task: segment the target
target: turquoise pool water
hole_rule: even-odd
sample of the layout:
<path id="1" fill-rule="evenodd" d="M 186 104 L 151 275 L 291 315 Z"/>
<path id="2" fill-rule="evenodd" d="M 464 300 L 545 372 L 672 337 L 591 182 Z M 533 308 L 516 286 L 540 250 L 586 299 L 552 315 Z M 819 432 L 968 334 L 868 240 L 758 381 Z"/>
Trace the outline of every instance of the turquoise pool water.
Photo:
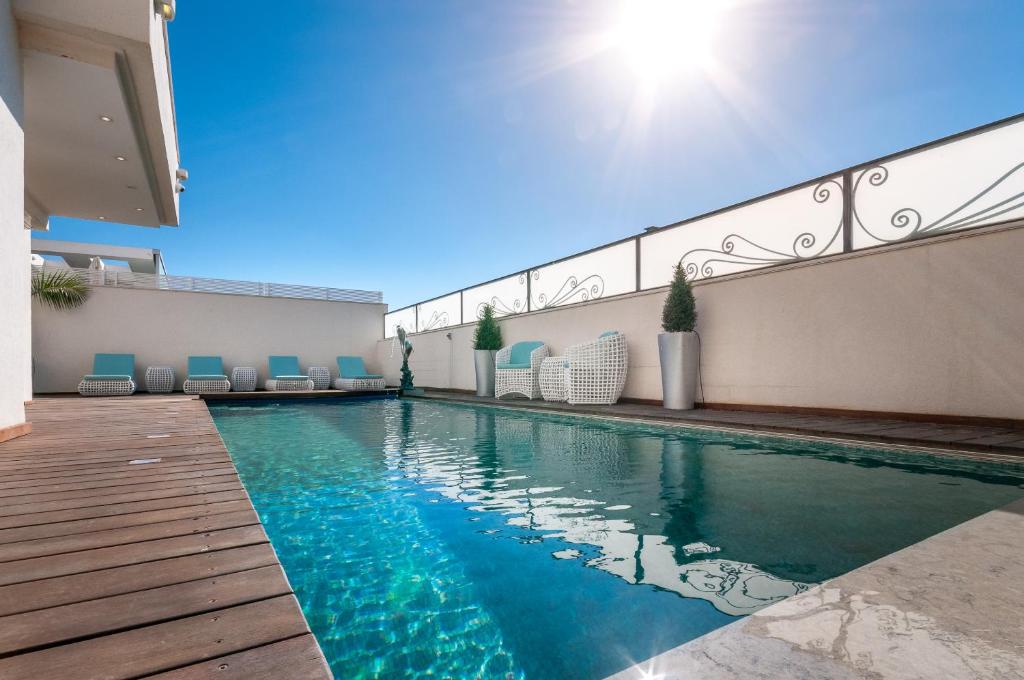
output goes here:
<path id="1" fill-rule="evenodd" d="M 340 678 L 600 678 L 726 624 L 771 603 L 1023 496 L 1024 468 L 807 443 L 393 398 L 210 403 L 211 412 L 335 674 Z"/>

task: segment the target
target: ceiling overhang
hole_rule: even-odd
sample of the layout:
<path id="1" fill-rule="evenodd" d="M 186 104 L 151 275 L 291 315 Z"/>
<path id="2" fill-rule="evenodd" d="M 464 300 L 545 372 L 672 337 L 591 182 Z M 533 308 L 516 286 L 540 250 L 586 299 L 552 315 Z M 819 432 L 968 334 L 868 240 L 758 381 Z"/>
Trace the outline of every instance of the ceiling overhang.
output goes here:
<path id="1" fill-rule="evenodd" d="M 37 213 L 149 226 L 178 225 L 179 162 L 171 80 L 164 20 L 146 0 L 91 0 L 87 3 L 70 3 L 54 0 L 15 0 L 13 6 L 18 24 L 24 74 L 26 191 Z M 34 216 L 33 223 L 46 224 Z"/>

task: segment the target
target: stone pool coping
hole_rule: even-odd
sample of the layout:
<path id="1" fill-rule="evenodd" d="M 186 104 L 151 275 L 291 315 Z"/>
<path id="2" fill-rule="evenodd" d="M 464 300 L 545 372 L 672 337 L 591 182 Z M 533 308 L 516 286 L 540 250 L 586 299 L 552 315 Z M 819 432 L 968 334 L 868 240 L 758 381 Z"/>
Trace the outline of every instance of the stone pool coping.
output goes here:
<path id="1" fill-rule="evenodd" d="M 979 678 L 999 679 L 1024 678 L 1024 500 L 1019 500 L 973 519 L 882 558 L 613 675 L 609 680 L 758 679 L 882 679 L 889 680 Z"/>

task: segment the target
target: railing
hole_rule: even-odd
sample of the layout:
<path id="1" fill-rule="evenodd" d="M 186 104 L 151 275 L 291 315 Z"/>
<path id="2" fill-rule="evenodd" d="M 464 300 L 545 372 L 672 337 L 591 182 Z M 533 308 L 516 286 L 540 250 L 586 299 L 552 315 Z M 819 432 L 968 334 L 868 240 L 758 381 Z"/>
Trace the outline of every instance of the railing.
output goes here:
<path id="1" fill-rule="evenodd" d="M 692 281 L 709 278 L 1024 219 L 1024 114 L 839 171 L 795 186 L 507 276 L 390 312 L 385 317 L 385 337 L 393 336 L 398 325 L 414 332 L 433 330 L 475 321 L 485 304 L 492 304 L 498 317 L 662 287 L 670 282 L 676 263 L 681 264 Z"/>
<path id="2" fill-rule="evenodd" d="M 342 302 L 381 303 L 383 299 L 382 292 L 271 283 L 151 274 L 120 270 L 101 270 L 60 267 L 49 265 L 35 265 L 32 270 L 71 271 L 78 273 L 90 286 L 212 293 L 333 301 Z"/>

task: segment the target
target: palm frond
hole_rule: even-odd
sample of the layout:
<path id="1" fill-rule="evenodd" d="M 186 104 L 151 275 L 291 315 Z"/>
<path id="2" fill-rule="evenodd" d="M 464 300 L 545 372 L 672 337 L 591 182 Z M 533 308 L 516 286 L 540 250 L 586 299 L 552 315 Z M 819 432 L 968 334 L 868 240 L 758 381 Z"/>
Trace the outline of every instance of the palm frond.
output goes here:
<path id="1" fill-rule="evenodd" d="M 56 310 L 65 310 L 72 309 L 82 306 L 89 297 L 91 290 L 85 280 L 75 272 L 67 271 L 50 271 L 42 270 L 33 274 L 31 289 L 31 294 L 42 303 Z"/>

